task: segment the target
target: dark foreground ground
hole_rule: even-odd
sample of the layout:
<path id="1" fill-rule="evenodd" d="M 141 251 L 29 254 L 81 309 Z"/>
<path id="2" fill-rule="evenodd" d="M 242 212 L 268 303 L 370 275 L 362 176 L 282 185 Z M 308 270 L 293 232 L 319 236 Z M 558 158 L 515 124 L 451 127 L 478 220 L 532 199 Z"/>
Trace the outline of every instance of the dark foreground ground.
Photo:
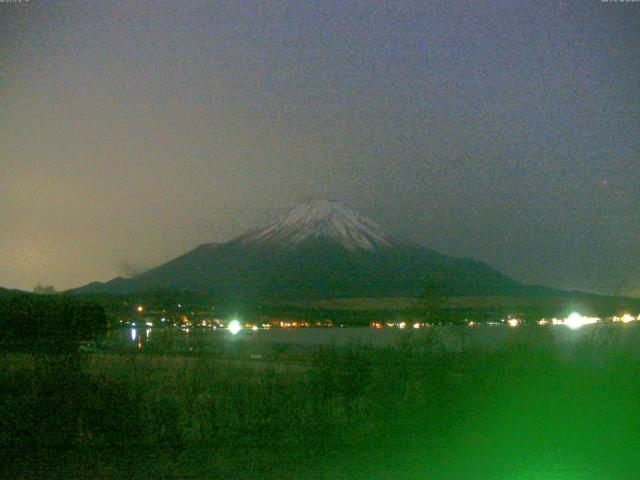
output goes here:
<path id="1" fill-rule="evenodd" d="M 544 327 L 535 327 L 525 345 L 507 344 L 494 352 L 467 350 L 460 353 L 425 354 L 424 344 L 407 343 L 376 350 L 356 346 L 320 350 L 293 364 L 285 359 L 241 362 L 207 356 L 186 356 L 90 354 L 72 356 L 9 354 L 0 356 L 0 478 L 163 478 L 438 479 L 601 480 L 640 479 L 640 357 L 621 340 L 625 328 L 612 328 L 606 336 L 587 337 L 571 348 L 554 344 Z"/>

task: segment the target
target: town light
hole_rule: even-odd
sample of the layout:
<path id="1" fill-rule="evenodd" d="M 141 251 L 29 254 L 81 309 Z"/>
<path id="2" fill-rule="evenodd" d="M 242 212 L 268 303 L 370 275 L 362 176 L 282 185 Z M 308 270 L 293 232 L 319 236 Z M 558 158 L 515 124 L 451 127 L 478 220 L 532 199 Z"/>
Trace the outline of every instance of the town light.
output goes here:
<path id="1" fill-rule="evenodd" d="M 588 317 L 580 315 L 579 313 L 574 312 L 565 319 L 563 323 L 567 326 L 572 329 L 578 329 L 585 325 L 597 323 L 599 319 L 595 317 Z"/>
<path id="2" fill-rule="evenodd" d="M 624 314 L 620 319 L 622 323 L 628 323 L 635 320 L 634 317 L 627 313 L 628 314 Z"/>
<path id="3" fill-rule="evenodd" d="M 228 328 L 229 332 L 230 331 L 232 335 L 235 335 L 243 328 L 238 320 L 233 320 L 229 323 Z"/>

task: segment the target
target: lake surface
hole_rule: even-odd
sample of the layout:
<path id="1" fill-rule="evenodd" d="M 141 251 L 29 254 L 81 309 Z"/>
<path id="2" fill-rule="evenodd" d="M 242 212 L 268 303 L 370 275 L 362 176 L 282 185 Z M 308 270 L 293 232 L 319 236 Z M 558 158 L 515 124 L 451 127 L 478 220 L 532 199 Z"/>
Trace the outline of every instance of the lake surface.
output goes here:
<path id="1" fill-rule="evenodd" d="M 524 326 L 512 327 L 504 325 L 494 326 L 441 326 L 403 329 L 393 328 L 376 329 L 367 327 L 345 328 L 307 328 L 242 330 L 235 335 L 224 329 L 200 328 L 183 329 L 179 328 L 125 327 L 112 330 L 100 343 L 103 348 L 167 352 L 231 353 L 257 355 L 275 351 L 312 351 L 324 347 L 346 348 L 353 345 L 377 348 L 400 346 L 427 351 L 460 351 L 464 349 L 493 349 L 503 345 L 541 342 L 541 339 L 553 339 L 548 343 L 560 348 L 570 348 L 576 345 L 588 343 L 599 348 L 616 348 L 640 353 L 640 325 L 638 321 L 628 324 L 604 323 L 584 326 L 574 330 L 566 326 Z"/>

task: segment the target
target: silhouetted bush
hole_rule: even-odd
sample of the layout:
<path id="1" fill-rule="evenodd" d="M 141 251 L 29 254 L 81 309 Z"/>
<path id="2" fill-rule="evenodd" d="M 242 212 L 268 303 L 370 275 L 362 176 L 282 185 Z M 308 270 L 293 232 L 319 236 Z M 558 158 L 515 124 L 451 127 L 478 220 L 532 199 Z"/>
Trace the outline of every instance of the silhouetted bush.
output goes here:
<path id="1" fill-rule="evenodd" d="M 68 296 L 52 295 L 22 295 L 3 299 L 0 303 L 0 342 L 7 348 L 14 350 L 52 351 L 62 352 L 77 348 L 78 342 L 92 339 L 104 332 L 106 328 L 106 315 L 103 307 L 93 302 L 80 301 Z"/>

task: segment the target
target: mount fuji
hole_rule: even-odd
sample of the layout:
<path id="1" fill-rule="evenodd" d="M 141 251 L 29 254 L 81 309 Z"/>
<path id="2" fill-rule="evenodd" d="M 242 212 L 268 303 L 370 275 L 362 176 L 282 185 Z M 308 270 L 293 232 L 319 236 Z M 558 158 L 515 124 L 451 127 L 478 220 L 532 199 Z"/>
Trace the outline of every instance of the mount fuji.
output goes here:
<path id="1" fill-rule="evenodd" d="M 206 243 L 177 258 L 129 279 L 117 278 L 105 283 L 94 282 L 74 291 L 81 292 L 128 293 L 144 290 L 184 289 L 237 298 L 279 300 L 295 300 L 358 297 L 414 297 L 423 295 L 426 288 L 436 286 L 451 295 L 493 295 L 521 288 L 521 284 L 483 263 L 467 258 L 450 257 L 403 239 L 383 229 L 380 225 L 333 201 L 317 200 L 298 205 L 277 222 L 265 228 L 250 232 L 224 243 Z"/>
<path id="2" fill-rule="evenodd" d="M 350 251 L 374 251 L 403 244 L 385 231 L 379 225 L 336 202 L 324 200 L 317 200 L 312 202 L 304 203 L 297 206 L 278 222 L 264 229 L 238 237 L 236 242 L 244 246 L 269 246 L 277 248 L 296 249 L 315 241 L 330 243 Z"/>

